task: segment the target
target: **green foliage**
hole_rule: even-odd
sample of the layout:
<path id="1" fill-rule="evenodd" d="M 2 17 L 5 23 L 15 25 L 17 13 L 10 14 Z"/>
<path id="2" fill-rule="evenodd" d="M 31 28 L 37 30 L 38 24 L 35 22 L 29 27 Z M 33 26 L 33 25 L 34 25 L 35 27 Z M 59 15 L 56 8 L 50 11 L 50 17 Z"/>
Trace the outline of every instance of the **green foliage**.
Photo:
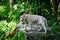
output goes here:
<path id="1" fill-rule="evenodd" d="M 6 18 L 8 16 L 7 11 L 7 10 L 6 6 L 0 6 L 0 18 Z"/>
<path id="2" fill-rule="evenodd" d="M 16 27 L 16 22 L 12 21 L 12 22 L 7 23 L 7 21 L 0 21 L 0 29 L 6 32 L 10 30 L 15 27 Z"/>
<path id="3" fill-rule="evenodd" d="M 22 30 L 18 32 L 11 38 L 7 38 L 10 40 L 25 40 L 25 35 L 23 31 Z"/>
<path id="4" fill-rule="evenodd" d="M 15 32 L 17 33 L 13 36 L 12 37 L 11 39 L 10 37 L 7 39 L 5 38 L 5 34 L 9 31 L 16 27 L 16 22 L 12 21 L 12 22 L 7 23 L 7 21 L 0 21 L 0 40 L 23 40 L 25 39 L 25 35 L 23 31 L 22 30 L 18 32 Z"/>

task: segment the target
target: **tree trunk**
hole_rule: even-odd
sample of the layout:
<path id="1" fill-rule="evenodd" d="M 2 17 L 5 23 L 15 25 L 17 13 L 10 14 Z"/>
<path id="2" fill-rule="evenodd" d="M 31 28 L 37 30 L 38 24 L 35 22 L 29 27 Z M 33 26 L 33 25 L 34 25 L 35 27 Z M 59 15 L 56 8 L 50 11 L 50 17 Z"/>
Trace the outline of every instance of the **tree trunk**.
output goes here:
<path id="1" fill-rule="evenodd" d="M 54 10 L 54 18 L 55 16 L 54 20 L 56 23 L 57 25 L 58 23 L 58 18 L 57 20 L 58 14 L 58 4 L 59 4 L 58 0 L 53 0 Z"/>
<path id="2" fill-rule="evenodd" d="M 13 0 L 9 0 L 10 7 L 12 10 L 12 6 Z"/>

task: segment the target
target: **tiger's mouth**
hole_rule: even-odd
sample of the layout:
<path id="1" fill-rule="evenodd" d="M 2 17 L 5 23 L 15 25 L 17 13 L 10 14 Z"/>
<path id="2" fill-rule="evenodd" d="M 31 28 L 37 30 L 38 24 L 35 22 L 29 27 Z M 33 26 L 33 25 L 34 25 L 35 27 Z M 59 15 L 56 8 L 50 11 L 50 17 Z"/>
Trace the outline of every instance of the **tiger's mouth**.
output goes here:
<path id="1" fill-rule="evenodd" d="M 20 24 L 26 24 L 26 22 L 24 21 L 20 21 Z"/>

